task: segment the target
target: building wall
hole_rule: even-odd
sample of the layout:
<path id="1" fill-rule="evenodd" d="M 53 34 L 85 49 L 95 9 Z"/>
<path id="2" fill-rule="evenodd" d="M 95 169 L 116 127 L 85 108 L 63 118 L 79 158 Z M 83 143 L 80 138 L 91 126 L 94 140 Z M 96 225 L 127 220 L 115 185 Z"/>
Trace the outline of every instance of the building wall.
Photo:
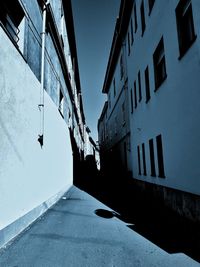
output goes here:
<path id="1" fill-rule="evenodd" d="M 199 40 L 200 32 L 200 20 L 199 16 L 200 8 L 200 1 L 191 0 L 195 33 L 196 38 L 184 55 L 180 57 L 176 17 L 176 8 L 178 4 L 185 1 L 155 1 L 151 12 L 149 12 L 149 1 L 145 0 L 137 0 L 133 2 L 136 7 L 137 19 L 137 27 L 135 27 L 135 13 L 133 8 L 127 31 L 124 34 L 124 39 L 121 48 L 121 52 L 124 51 L 124 42 L 126 51 L 124 55 L 127 69 L 127 81 L 128 95 L 126 105 L 128 106 L 129 114 L 126 118 L 130 123 L 130 147 L 129 162 L 133 180 L 137 188 L 151 192 L 151 195 L 161 199 L 164 203 L 180 213 L 194 220 L 199 220 L 200 171 L 198 159 L 200 154 L 199 139 L 200 134 L 199 119 L 200 108 L 199 101 L 199 86 L 200 80 L 199 76 L 200 70 L 199 62 L 200 58 L 200 44 Z M 165 61 L 166 63 L 166 78 L 158 88 L 156 88 L 155 79 L 155 70 L 153 56 L 162 37 L 163 37 Z M 101 158 L 105 158 L 104 140 L 102 137 L 104 127 L 108 127 L 107 131 L 113 128 L 113 123 L 108 125 L 106 117 L 104 113 L 99 121 L 99 139 L 102 145 Z M 156 137 L 161 135 L 162 140 L 164 171 L 164 175 L 159 175 L 159 156 L 157 150 L 157 142 Z M 155 162 L 155 175 L 152 177 L 151 168 L 151 160 L 149 143 L 149 139 L 153 139 L 154 154 Z M 146 95 L 145 69 L 148 65 L 149 73 L 150 98 L 147 102 Z M 141 14 L 141 7 L 142 1 L 144 3 L 145 29 L 142 33 Z M 139 82 L 138 75 L 139 71 L 141 80 L 141 99 L 139 99 Z M 139 146 L 140 164 L 141 171 L 139 170 L 138 151 Z M 117 121 L 119 129 L 123 132 L 120 121 Z M 116 104 L 115 110 L 120 109 L 120 102 Z M 115 145 L 109 140 L 108 146 L 112 147 Z M 144 161 L 142 146 L 145 150 L 145 159 Z M 133 43 L 130 42 L 133 33 Z M 135 106 L 135 98 L 137 102 Z"/>
<path id="2" fill-rule="evenodd" d="M 42 150 L 37 140 L 39 131 L 39 114 L 38 105 L 40 93 L 40 84 L 35 76 L 20 54 L 11 42 L 3 30 L 0 27 L 0 37 L 1 41 L 0 48 L 0 55 L 1 59 L 0 66 L 0 70 L 1 74 L 0 79 L 0 103 L 1 108 L 0 123 L 1 146 L 0 157 L 1 161 L 0 176 L 0 204 L 1 216 L 0 229 L 4 228 L 16 220 L 29 212 L 47 200 L 56 195 L 61 191 L 66 190 L 72 185 L 72 153 L 68 128 L 50 97 L 45 92 L 45 118 L 44 125 L 45 129 L 44 134 L 44 145 Z M 12 80 L 7 78 L 12 76 Z"/>
<path id="3" fill-rule="evenodd" d="M 197 38 L 193 45 L 181 59 L 179 59 L 179 52 L 176 22 L 175 9 L 179 1 L 156 1 L 150 15 L 148 15 L 148 8 L 147 1 L 144 1 L 145 7 L 146 29 L 141 37 L 140 8 L 141 1 L 136 1 L 137 6 L 138 28 L 136 33 L 134 33 L 134 42 L 131 48 L 131 52 L 129 56 L 127 54 L 129 85 L 129 90 L 134 87 L 134 81 L 136 80 L 138 94 L 138 80 L 137 75 L 140 70 L 141 76 L 142 99 L 137 105 L 130 117 L 131 126 L 132 156 L 132 166 L 134 178 L 161 185 L 189 192 L 196 194 L 200 194 L 200 182 L 198 178 L 200 174 L 200 170 L 198 162 L 198 156 L 200 152 L 198 141 L 200 134 L 200 130 L 198 120 L 198 115 L 200 111 L 200 107 L 198 102 L 199 94 L 198 86 L 199 82 L 199 74 L 200 70 L 199 65 L 199 51 L 200 45 L 198 37 L 199 35 L 199 19 L 197 10 L 200 10 L 200 4 L 196 1 L 192 1 L 194 24 Z M 153 54 L 162 36 L 163 35 L 167 77 L 155 93 L 155 85 L 153 61 Z M 162 135 L 163 150 L 165 173 L 166 178 L 158 178 L 158 164 L 156 146 L 156 136 L 160 134 Z M 138 174 L 137 147 L 143 143 L 145 144 L 147 172 L 146 176 Z M 151 177 L 150 168 L 150 157 L 148 141 L 152 138 L 154 139 L 154 147 L 156 170 L 156 177 Z M 144 72 L 147 65 L 149 68 L 150 88 L 151 96 L 150 100 L 146 104 L 145 91 L 145 79 Z M 141 168 L 143 169 L 142 151 L 140 149 L 141 157 Z"/>
<path id="4" fill-rule="evenodd" d="M 71 27 L 69 31 L 73 32 L 73 23 L 66 21 L 62 15 L 62 0 L 51 1 L 47 9 L 47 18 L 44 71 L 44 121 L 38 107 L 41 102 L 41 95 L 43 88 L 41 88 L 41 55 L 42 9 L 38 6 L 39 1 L 18 0 L 5 2 L 11 8 L 10 17 L 19 16 L 24 13 L 23 25 L 14 25 L 21 29 L 18 42 L 10 36 L 9 30 L 6 25 L 2 13 L 0 17 L 0 74 L 0 105 L 1 109 L 0 122 L 1 149 L 0 154 L 1 163 L 0 174 L 0 211 L 1 215 L 0 228 L 0 247 L 4 245 L 36 219 L 60 198 L 70 187 L 73 183 L 73 151 L 75 147 L 78 159 L 84 146 L 84 142 L 82 130 L 84 126 L 84 115 L 80 108 L 81 97 L 78 93 L 72 65 L 70 45 L 74 42 L 73 36 L 68 36 L 66 26 Z M 44 126 L 43 138 L 44 144 L 41 148 L 38 138 L 41 133 L 41 125 Z M 62 47 L 59 46 L 60 34 L 62 34 Z M 51 27 L 56 29 L 50 30 L 49 23 L 54 23 Z M 62 104 L 60 99 L 62 95 L 64 100 Z M 75 57 L 77 52 L 73 48 Z M 52 18 L 49 17 L 52 10 Z M 78 115 L 75 117 L 75 110 Z"/>
<path id="5" fill-rule="evenodd" d="M 107 98 L 108 105 L 104 114 L 99 121 L 99 131 L 100 149 L 109 154 L 109 157 L 112 162 L 109 167 L 114 170 L 112 164 L 116 165 L 116 162 L 118 162 L 118 166 L 121 165 L 120 167 L 130 170 L 131 166 L 130 157 L 131 159 L 130 150 L 130 141 L 129 110 L 128 96 L 127 77 L 125 53 L 125 44 L 119 55 L 114 73 L 112 79 L 111 83 L 108 89 Z M 121 58 L 123 61 L 123 75 L 121 75 Z M 109 160 L 101 156 L 101 160 L 109 161 Z M 102 167 L 106 164 L 102 163 Z"/>

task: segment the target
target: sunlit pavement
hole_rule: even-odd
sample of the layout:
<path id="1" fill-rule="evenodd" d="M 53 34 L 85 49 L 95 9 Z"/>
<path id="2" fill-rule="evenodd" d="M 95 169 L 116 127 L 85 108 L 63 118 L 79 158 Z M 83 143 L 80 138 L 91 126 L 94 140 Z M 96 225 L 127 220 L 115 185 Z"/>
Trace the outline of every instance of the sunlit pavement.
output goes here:
<path id="1" fill-rule="evenodd" d="M 98 267 L 107 266 L 112 267 L 116 266 L 127 267 L 129 266 L 136 267 L 140 266 L 145 267 L 158 266 L 165 267 L 186 267 L 200 266 L 200 264 L 182 253 L 174 254 L 169 254 L 140 235 L 129 228 L 127 224 L 119 220 L 111 210 L 91 196 L 75 187 L 72 187 L 65 198 L 64 197 L 43 216 L 5 249 L 0 252 L 0 267 L 26 267 L 30 266 L 39 267 L 61 267 L 59 266 L 74 267 Z"/>

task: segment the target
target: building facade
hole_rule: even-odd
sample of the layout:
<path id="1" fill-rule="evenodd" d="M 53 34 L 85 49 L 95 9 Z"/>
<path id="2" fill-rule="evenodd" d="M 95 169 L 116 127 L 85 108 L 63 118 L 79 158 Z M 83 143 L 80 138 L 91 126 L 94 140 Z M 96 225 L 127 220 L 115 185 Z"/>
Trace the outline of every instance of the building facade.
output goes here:
<path id="1" fill-rule="evenodd" d="M 199 18 L 200 2 L 193 0 L 157 1 L 146 0 L 138 0 L 134 1 L 121 1 L 120 13 L 116 26 L 103 89 L 103 93 L 107 93 L 108 99 L 99 121 L 99 137 L 102 165 L 110 164 L 105 155 L 117 144 L 117 138 L 114 142 L 111 132 L 115 130 L 122 135 L 124 129 L 119 118 L 124 116 L 130 130 L 128 146 L 121 150 L 121 158 L 126 153 L 128 159 L 127 168 L 138 190 L 150 191 L 151 195 L 158 197 L 160 201 L 187 217 L 194 220 L 200 220 L 200 179 L 200 167 L 198 161 L 200 152 L 199 143 L 200 129 L 198 125 L 200 108 L 198 101 L 200 94 L 198 89 L 200 68 L 199 64 L 200 54 L 199 28 L 200 22 Z M 119 98 L 126 94 L 124 105 L 128 111 L 124 114 L 123 102 Z M 127 76 L 125 82 L 122 78 L 123 69 L 126 69 Z M 122 81 L 124 86 L 119 86 Z"/>
<path id="2" fill-rule="evenodd" d="M 73 156 L 80 159 L 84 158 L 85 134 L 86 128 L 82 101 L 73 22 L 72 10 L 70 1 L 54 0 L 47 1 L 39 0 L 9 0 L 1 2 L 0 19 L 0 102 L 1 110 L 0 121 L 1 149 L 0 156 L 1 160 L 0 175 L 0 246 L 4 245 L 32 222 L 65 193 L 73 183 Z"/>

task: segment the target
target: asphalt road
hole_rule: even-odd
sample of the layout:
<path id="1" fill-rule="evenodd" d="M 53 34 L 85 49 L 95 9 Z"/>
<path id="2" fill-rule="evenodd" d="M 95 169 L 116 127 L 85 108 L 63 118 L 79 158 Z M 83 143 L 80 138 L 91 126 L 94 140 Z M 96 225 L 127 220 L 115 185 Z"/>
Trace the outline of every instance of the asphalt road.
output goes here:
<path id="1" fill-rule="evenodd" d="M 75 187 L 72 187 L 68 198 L 64 197 L 28 229 L 18 237 L 6 248 L 0 251 L 0 267 L 80 267 L 102 267 L 106 266 L 111 267 L 159 267 L 191 267 L 200 266 L 200 264 L 195 261 L 183 253 L 170 254 L 160 248 L 131 229 L 128 224 L 115 217 L 115 213 L 91 196 Z"/>

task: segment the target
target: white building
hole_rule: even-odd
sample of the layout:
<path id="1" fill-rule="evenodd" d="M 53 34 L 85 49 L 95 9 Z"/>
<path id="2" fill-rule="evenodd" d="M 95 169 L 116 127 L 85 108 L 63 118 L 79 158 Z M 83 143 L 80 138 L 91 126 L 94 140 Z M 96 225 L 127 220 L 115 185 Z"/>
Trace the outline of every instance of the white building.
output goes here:
<path id="1" fill-rule="evenodd" d="M 71 1 L 53 0 L 48 1 L 38 0 L 7 0 L 1 2 L 0 17 L 0 115 L 0 141 L 1 145 L 0 156 L 1 161 L 0 178 L 0 247 L 4 245 L 32 222 L 65 193 L 73 183 L 73 155 L 80 158 L 83 154 L 85 141 L 84 136 L 85 121 L 83 110 L 74 32 Z"/>
<path id="2" fill-rule="evenodd" d="M 200 153 L 199 139 L 200 135 L 199 119 L 200 107 L 199 102 L 200 64 L 200 43 L 199 39 L 200 33 L 200 2 L 193 0 L 177 0 L 173 1 L 157 0 L 138 0 L 134 1 L 121 1 L 120 13 L 116 26 L 104 84 L 103 92 L 108 94 L 108 102 L 99 121 L 99 136 L 102 164 L 111 164 L 105 157 L 117 146 L 122 146 L 122 136 L 127 136 L 124 147 L 118 156 L 126 160 L 125 168 L 129 171 L 138 190 L 147 190 L 173 209 L 193 220 L 200 220 L 200 166 L 198 160 Z M 130 125 L 125 131 L 126 124 Z M 123 72 L 127 74 L 122 76 Z"/>

